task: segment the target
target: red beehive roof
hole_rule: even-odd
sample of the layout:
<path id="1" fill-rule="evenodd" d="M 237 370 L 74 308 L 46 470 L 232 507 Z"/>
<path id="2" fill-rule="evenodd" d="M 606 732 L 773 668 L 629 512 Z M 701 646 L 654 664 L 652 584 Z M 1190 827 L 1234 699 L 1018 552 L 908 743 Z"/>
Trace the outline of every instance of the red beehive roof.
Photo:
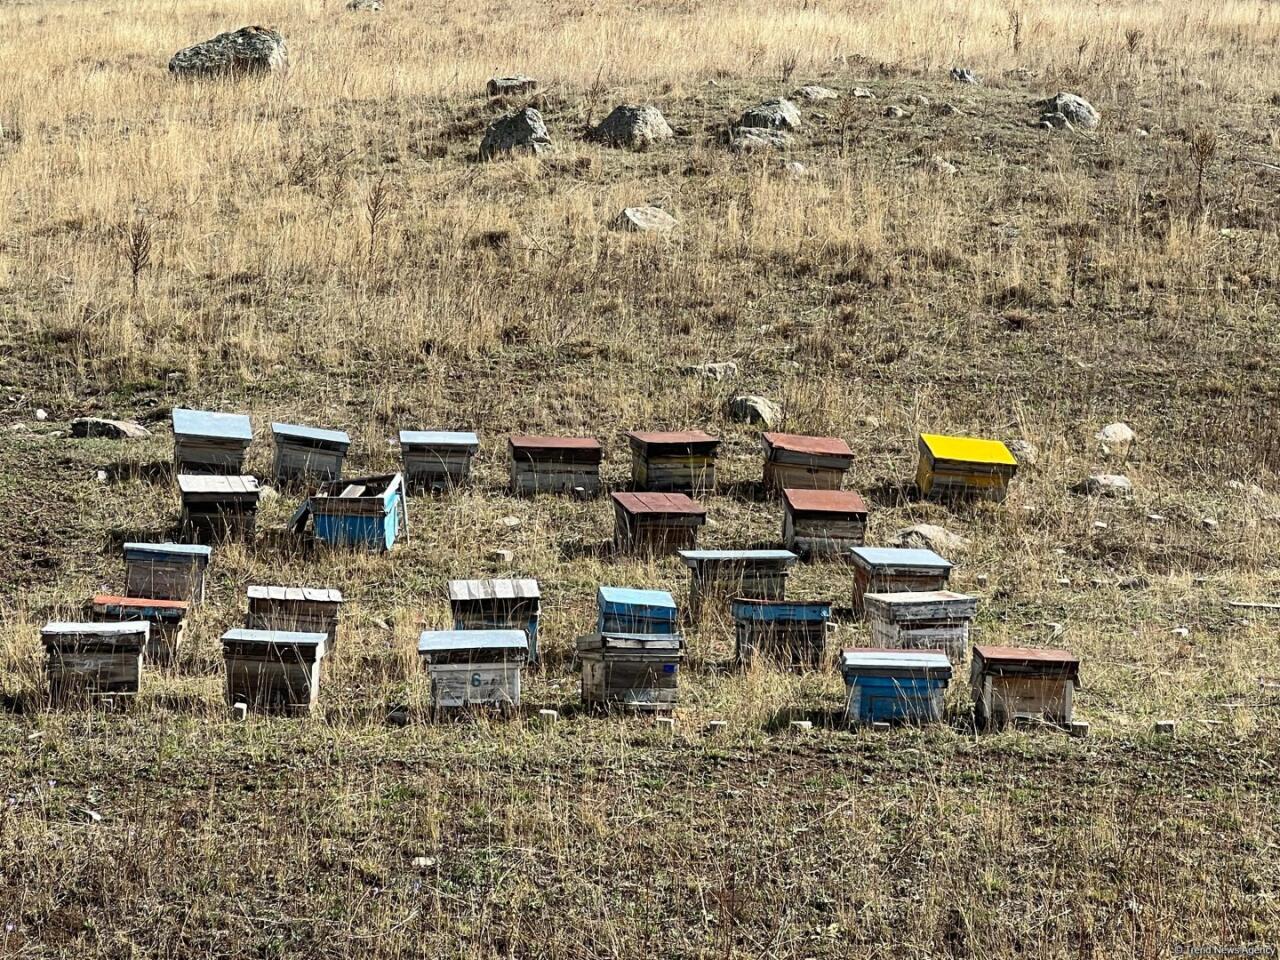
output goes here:
<path id="1" fill-rule="evenodd" d="M 625 434 L 629 439 L 644 444 L 679 445 L 686 445 L 712 443 L 720 443 L 719 439 L 699 430 L 662 432 L 632 431 Z"/>
<path id="2" fill-rule="evenodd" d="M 996 663 L 1015 662 L 1034 662 L 1050 664 L 1069 664 L 1078 666 L 1079 658 L 1068 651 L 1057 649 L 992 646 L 975 645 L 974 652 L 982 657 L 984 661 Z"/>
<path id="3" fill-rule="evenodd" d="M 135 598 L 102 594 L 94 596 L 92 601 L 95 606 L 109 606 L 132 607 L 162 609 L 176 609 L 187 610 L 190 605 L 188 601 L 167 599 Z"/>
<path id="4" fill-rule="evenodd" d="M 798 489 L 788 488 L 783 490 L 784 501 L 793 511 L 865 515 L 869 512 L 867 504 L 856 491 Z"/>
<path id="5" fill-rule="evenodd" d="M 599 450 L 601 446 L 598 440 L 593 438 L 573 437 L 558 437 L 535 435 L 511 435 L 509 439 L 510 446 L 514 449 L 529 450 Z"/>
<path id="6" fill-rule="evenodd" d="M 838 437 L 823 437 L 767 432 L 761 435 L 769 447 L 798 453 L 821 456 L 845 456 L 852 457 L 852 451 L 845 441 Z"/>
<path id="7" fill-rule="evenodd" d="M 705 516 L 705 507 L 684 494 L 645 492 L 640 493 L 626 492 L 617 492 L 612 494 L 614 501 L 627 512 L 634 515 L 642 513 L 655 514 L 675 514 Z"/>

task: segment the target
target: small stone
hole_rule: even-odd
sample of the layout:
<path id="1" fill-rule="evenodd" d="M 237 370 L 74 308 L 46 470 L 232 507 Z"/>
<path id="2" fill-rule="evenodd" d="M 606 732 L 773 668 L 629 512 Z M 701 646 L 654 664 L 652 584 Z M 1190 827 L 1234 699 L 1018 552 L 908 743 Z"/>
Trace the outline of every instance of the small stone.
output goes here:
<path id="1" fill-rule="evenodd" d="M 99 468 L 94 475 L 98 483 L 104 484 L 108 482 L 109 477 L 107 471 Z"/>
<path id="2" fill-rule="evenodd" d="M 1086 495 L 1104 497 L 1126 497 L 1132 494 L 1132 484 L 1126 476 L 1113 474 L 1096 474 L 1088 477 L 1082 483 L 1077 485 L 1076 491 Z"/>
<path id="3" fill-rule="evenodd" d="M 1190 637 L 1190 632 L 1189 628 L 1183 627 L 1176 627 L 1172 632 L 1175 637 L 1185 640 Z"/>
<path id="4" fill-rule="evenodd" d="M 926 96 L 917 93 L 908 97 L 908 102 L 917 107 L 926 108 L 930 106 L 930 101 Z"/>
<path id="5" fill-rule="evenodd" d="M 1137 575 L 1123 578 L 1117 582 L 1118 587 L 1122 590 L 1139 590 L 1146 589 L 1151 585 L 1148 577 Z"/>
<path id="6" fill-rule="evenodd" d="M 906 111 L 901 107 L 896 105 L 892 105 L 887 107 L 883 115 L 889 119 L 902 119 L 906 117 Z"/>
<path id="7" fill-rule="evenodd" d="M 678 220 L 658 207 L 649 206 L 623 208 L 615 222 L 615 226 L 620 229 L 633 232 L 653 232 L 666 233 L 678 226 Z"/>
<path id="8" fill-rule="evenodd" d="M 414 857 L 411 863 L 414 869 L 421 871 L 425 871 L 435 866 L 437 862 L 435 858 L 423 856 Z"/>
<path id="9" fill-rule="evenodd" d="M 497 77 L 491 78 L 486 85 L 486 92 L 489 97 L 510 96 L 531 93 L 538 89 L 538 81 L 534 78 L 522 75 L 511 75 L 513 76 Z"/>
<path id="10" fill-rule="evenodd" d="M 1058 578 L 1055 582 L 1056 586 L 1067 588 L 1071 587 L 1072 581 L 1068 578 Z"/>
<path id="11" fill-rule="evenodd" d="M 950 72 L 950 77 L 953 81 L 964 84 L 977 85 L 982 81 L 970 68 L 953 67 Z"/>
<path id="12" fill-rule="evenodd" d="M 1108 523 L 1104 521 L 1094 521 L 1092 525 L 1094 529 L 1099 530 L 1104 530 L 1108 529 Z"/>
<path id="13" fill-rule="evenodd" d="M 958 171 L 956 167 L 948 161 L 938 155 L 934 155 L 926 159 L 921 161 L 919 165 L 926 173 L 939 176 L 948 177 L 956 175 Z"/>
<path id="14" fill-rule="evenodd" d="M 1053 97 L 1034 104 L 1042 110 L 1042 120 L 1049 116 L 1059 116 L 1073 125 L 1089 129 L 1097 128 L 1100 121 L 1100 114 L 1092 104 L 1078 95 L 1060 92 Z"/>
<path id="15" fill-rule="evenodd" d="M 1218 528 L 1219 524 L 1215 519 L 1209 518 L 1202 518 L 1201 523 L 1202 527 L 1207 530 L 1214 530 Z"/>
<path id="16" fill-rule="evenodd" d="M 812 722 L 807 720 L 798 720 L 790 722 L 790 729 L 796 733 L 806 733 L 811 731 L 813 727 Z"/>
<path id="17" fill-rule="evenodd" d="M 548 131 L 540 113 L 532 107 L 526 108 L 498 119 L 488 127 L 480 145 L 479 154 L 481 160 L 490 160 L 502 156 L 522 155 L 539 156 L 551 150 L 552 146 Z"/>
<path id="18" fill-rule="evenodd" d="M 1137 439 L 1137 435 L 1127 423 L 1121 422 L 1115 422 L 1105 426 L 1094 435 L 1096 439 L 1112 446 L 1126 445 L 1133 444 Z"/>
<path id="19" fill-rule="evenodd" d="M 808 176 L 808 171 L 804 164 L 797 161 L 788 161 L 783 164 L 783 169 L 788 175 L 794 179 L 800 179 Z"/>
<path id="20" fill-rule="evenodd" d="M 44 409 L 37 409 L 35 412 L 35 416 L 36 420 L 42 422 L 47 420 L 49 415 Z"/>
<path id="21" fill-rule="evenodd" d="M 839 98 L 839 94 L 834 90 L 820 85 L 807 85 L 801 87 L 794 92 L 793 97 L 810 102 L 817 102 L 835 100 Z"/>
<path id="22" fill-rule="evenodd" d="M 655 719 L 655 726 L 660 733 L 664 733 L 669 735 L 674 733 L 675 727 L 675 722 L 674 718 L 668 717 L 659 717 Z"/>
<path id="23" fill-rule="evenodd" d="M 1038 449 L 1032 442 L 1022 439 L 1017 439 L 1006 442 L 1006 447 L 1014 457 L 1020 467 L 1030 468 L 1034 469 L 1038 463 Z"/>
<path id="24" fill-rule="evenodd" d="M 779 98 L 766 101 L 744 112 L 737 125 L 742 128 L 752 128 L 782 130 L 796 130 L 802 125 L 800 112 L 791 101 Z"/>
<path id="25" fill-rule="evenodd" d="M 1041 115 L 1038 121 L 1037 126 L 1042 129 L 1051 130 L 1057 129 L 1062 130 L 1072 130 L 1072 126 L 1064 114 L 1057 112 L 1050 112 Z"/>
<path id="26" fill-rule="evenodd" d="M 558 711 L 551 709 L 542 709 L 538 711 L 537 719 L 541 725 L 548 726 L 558 723 L 559 719 Z"/>
<path id="27" fill-rule="evenodd" d="M 950 554 L 962 552 L 969 546 L 969 539 L 951 532 L 940 526 L 931 524 L 917 524 L 897 531 L 889 540 L 889 546 L 903 548 L 930 549 L 945 557 Z"/>
<path id="28" fill-rule="evenodd" d="M 725 362 L 712 362 L 683 367 L 681 371 L 687 375 L 699 376 L 719 381 L 736 377 L 739 371 L 737 363 L 732 361 Z"/>
<path id="29" fill-rule="evenodd" d="M 706 730 L 708 735 L 716 735 L 725 733 L 728 729 L 728 722 L 723 720 L 713 720 L 708 722 Z"/>
<path id="30" fill-rule="evenodd" d="M 232 719 L 236 722 L 243 722 L 247 720 L 248 712 L 248 705 L 244 702 L 236 702 L 232 708 Z"/>
<path id="31" fill-rule="evenodd" d="M 660 141 L 673 139 L 674 132 L 656 106 L 623 104 L 616 107 L 590 134 L 591 139 L 609 145 L 639 150 L 646 149 Z"/>
<path id="32" fill-rule="evenodd" d="M 868 89 L 863 87 L 855 87 L 851 95 L 856 99 L 864 99 L 873 100 L 877 98 L 874 93 Z"/>
<path id="33" fill-rule="evenodd" d="M 509 515 L 501 518 L 498 522 L 500 525 L 509 529 L 513 529 L 519 527 L 523 521 L 518 517 Z"/>
<path id="34" fill-rule="evenodd" d="M 943 102 L 937 109 L 938 113 L 945 116 L 954 116 L 963 115 L 963 111 L 950 102 Z"/>
<path id="35" fill-rule="evenodd" d="M 283 72 L 288 66 L 286 43 L 279 32 L 259 26 L 248 26 L 235 31 L 226 32 L 181 50 L 171 58 L 168 68 L 171 75 L 186 79 L 228 77 Z"/>
<path id="36" fill-rule="evenodd" d="M 1142 139 L 1151 136 L 1148 130 L 1141 128 L 1136 128 L 1134 131 L 1134 135 L 1138 138 Z"/>
<path id="37" fill-rule="evenodd" d="M 777 404 L 763 397 L 743 395 L 731 399 L 728 406 L 728 415 L 734 421 L 743 423 L 760 424 L 768 428 L 776 426 L 781 422 L 782 412 Z"/>
<path id="38" fill-rule="evenodd" d="M 890 732 L 891 728 L 891 723 L 884 721 L 873 721 L 870 726 L 872 731 L 878 733 L 883 733 Z"/>
<path id="39" fill-rule="evenodd" d="M 740 128 L 731 135 L 729 146 L 732 151 L 740 153 L 774 149 L 784 149 L 790 146 L 793 141 L 789 133 L 778 130 L 772 130 L 760 128 Z"/>
<path id="40" fill-rule="evenodd" d="M 361 12 L 380 12 L 383 8 L 383 4 L 382 0 L 347 0 L 346 9 L 350 11 Z"/>
<path id="41" fill-rule="evenodd" d="M 500 563 L 511 563 L 514 559 L 514 552 L 509 549 L 496 549 L 489 551 L 488 556 L 490 561 Z"/>
<path id="42" fill-rule="evenodd" d="M 1079 721 L 1072 721 L 1069 727 L 1069 733 L 1072 738 L 1080 739 L 1084 739 L 1088 737 L 1090 726 L 1089 722 Z"/>
<path id="43" fill-rule="evenodd" d="M 1172 720 L 1159 720 L 1154 723 L 1154 733 L 1158 736 L 1173 736 L 1176 729 L 1176 722 Z"/>
<path id="44" fill-rule="evenodd" d="M 1148 522 L 1155 523 L 1163 523 L 1166 519 L 1166 517 L 1160 514 L 1148 514 L 1146 518 Z"/>
<path id="45" fill-rule="evenodd" d="M 105 439 L 141 439 L 150 435 L 149 430 L 137 422 L 90 417 L 72 419 L 70 426 L 72 438 Z"/>

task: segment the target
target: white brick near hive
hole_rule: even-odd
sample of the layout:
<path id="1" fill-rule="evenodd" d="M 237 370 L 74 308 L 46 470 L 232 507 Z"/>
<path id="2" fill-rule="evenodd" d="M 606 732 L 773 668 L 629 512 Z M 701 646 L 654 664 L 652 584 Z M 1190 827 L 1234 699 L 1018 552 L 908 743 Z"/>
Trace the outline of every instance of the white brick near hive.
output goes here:
<path id="1" fill-rule="evenodd" d="M 977 598 L 949 591 L 919 592 L 866 594 L 863 599 L 873 645 L 889 649 L 931 649 L 944 651 L 953 664 L 963 661 L 968 654 L 969 626 L 976 613 Z"/>

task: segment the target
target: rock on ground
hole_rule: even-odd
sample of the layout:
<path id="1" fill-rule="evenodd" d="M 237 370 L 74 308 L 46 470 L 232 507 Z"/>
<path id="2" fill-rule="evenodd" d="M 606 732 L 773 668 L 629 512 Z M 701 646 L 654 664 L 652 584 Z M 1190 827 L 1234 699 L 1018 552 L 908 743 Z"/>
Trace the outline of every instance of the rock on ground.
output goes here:
<path id="1" fill-rule="evenodd" d="M 739 128 L 731 137 L 729 145 L 731 150 L 739 153 L 773 149 L 784 149 L 792 145 L 792 137 L 783 131 L 760 128 Z"/>
<path id="2" fill-rule="evenodd" d="M 550 137 L 540 113 L 534 108 L 529 107 L 500 118 L 492 123 L 487 129 L 480 146 L 479 155 L 482 160 L 488 160 L 500 156 L 517 154 L 540 155 L 552 149 Z"/>
<path id="3" fill-rule="evenodd" d="M 953 81 L 961 83 L 975 85 L 980 83 L 980 78 L 977 77 L 971 69 L 956 67 L 950 71 L 950 76 Z"/>
<path id="4" fill-rule="evenodd" d="M 875 94 L 869 89 L 861 87 L 856 87 L 852 92 L 852 96 L 856 99 L 865 99 L 872 100 L 876 99 Z"/>
<path id="5" fill-rule="evenodd" d="M 1132 484 L 1126 476 L 1111 474 L 1096 474 L 1088 477 L 1077 486 L 1077 491 L 1089 496 L 1118 497 L 1128 496 L 1132 491 Z"/>
<path id="6" fill-rule="evenodd" d="M 968 547 L 970 540 L 934 524 L 917 524 L 897 531 L 890 539 L 889 544 L 895 547 L 933 550 L 944 557 L 964 551 Z"/>
<path id="7" fill-rule="evenodd" d="M 835 90 L 819 85 L 807 85 L 801 87 L 794 92 L 793 97 L 809 102 L 816 102 L 839 99 L 839 95 Z"/>
<path id="8" fill-rule="evenodd" d="M 616 221 L 616 226 L 620 229 L 636 232 L 669 232 L 678 225 L 678 221 L 672 216 L 658 207 L 648 206 L 623 208 Z"/>
<path id="9" fill-rule="evenodd" d="M 898 105 L 891 105 L 885 109 L 884 114 L 885 117 L 891 119 L 902 119 L 906 117 L 906 111 Z"/>
<path id="10" fill-rule="evenodd" d="M 1097 439 L 1107 444 L 1113 445 L 1132 444 L 1137 440 L 1137 435 L 1127 423 L 1121 422 L 1115 422 L 1105 426 L 1095 435 Z"/>
<path id="11" fill-rule="evenodd" d="M 1092 104 L 1078 95 L 1061 92 L 1051 98 L 1038 102 L 1034 105 L 1041 109 L 1041 124 L 1047 122 L 1056 127 L 1061 125 L 1056 116 L 1060 116 L 1072 125 L 1088 129 L 1096 128 L 1100 121 L 1100 114 Z"/>
<path id="12" fill-rule="evenodd" d="M 1038 448 L 1028 440 L 1018 439 L 1007 442 L 1006 446 L 1014 457 L 1020 467 L 1035 468 L 1038 462 Z"/>
<path id="13" fill-rule="evenodd" d="M 248 26 L 235 31 L 220 34 L 208 40 L 180 50 L 169 62 L 168 69 L 172 75 L 188 78 L 243 75 L 282 72 L 287 68 L 287 49 L 283 37 L 276 31 L 258 26 Z"/>
<path id="14" fill-rule="evenodd" d="M 934 155 L 926 159 L 921 160 L 918 167 L 926 173 L 945 177 L 954 176 L 958 171 L 956 167 L 945 159 L 936 155 Z"/>
<path id="15" fill-rule="evenodd" d="M 380 12 L 383 8 L 382 0 L 349 0 L 345 7 L 351 11 Z"/>
<path id="16" fill-rule="evenodd" d="M 771 428 L 781 423 L 781 410 L 777 404 L 761 396 L 740 395 L 732 398 L 728 405 L 728 416 L 736 422 L 759 424 Z"/>
<path id="17" fill-rule="evenodd" d="M 672 139 L 675 134 L 658 108 L 651 105 L 636 105 L 624 104 L 618 106 L 598 125 L 591 132 L 592 139 L 609 145 L 637 149 L 647 148 L 659 141 Z"/>
<path id="18" fill-rule="evenodd" d="M 788 99 L 773 99 L 747 110 L 740 119 L 739 126 L 743 128 L 757 128 L 779 130 L 791 130 L 798 129 L 802 123 L 799 111 Z"/>
<path id="19" fill-rule="evenodd" d="M 736 377 L 738 373 L 738 366 L 736 362 L 727 361 L 725 362 L 711 362 L 683 367 L 683 373 L 690 375 L 696 375 L 719 381 Z"/>
<path id="20" fill-rule="evenodd" d="M 75 438 L 106 439 L 140 439 L 150 435 L 150 431 L 137 422 L 92 417 L 76 418 L 71 423 L 71 436 Z"/>
<path id="21" fill-rule="evenodd" d="M 487 96 L 492 97 L 518 95 L 532 92 L 538 89 L 538 81 L 534 78 L 522 75 L 514 75 L 512 76 L 490 78 L 486 85 Z"/>

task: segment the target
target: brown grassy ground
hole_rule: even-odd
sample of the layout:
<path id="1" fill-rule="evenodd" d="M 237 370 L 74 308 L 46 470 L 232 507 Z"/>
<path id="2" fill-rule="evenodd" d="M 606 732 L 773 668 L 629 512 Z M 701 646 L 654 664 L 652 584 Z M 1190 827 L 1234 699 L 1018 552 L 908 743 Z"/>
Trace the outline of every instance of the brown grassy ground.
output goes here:
<path id="1" fill-rule="evenodd" d="M 24 957 L 525 957 L 1168 956 L 1181 944 L 1279 946 L 1276 617 L 1225 604 L 1277 598 L 1278 207 L 1280 8 L 1268 3 L 606 3 L 454 6 L 406 1 L 364 18 L 335 3 L 87 3 L 0 3 L 0 695 L 0 955 Z M 843 435 L 858 453 L 850 482 L 873 502 L 870 542 L 924 519 L 970 537 L 955 583 L 982 596 L 977 636 L 990 642 L 1063 643 L 1085 658 L 1077 712 L 1094 725 L 1089 741 L 1025 732 L 975 739 L 962 722 L 968 694 L 953 686 L 951 727 L 878 736 L 833 730 L 838 675 L 726 674 L 730 627 L 713 619 L 692 633 L 675 740 L 640 721 L 579 716 L 570 643 L 589 627 L 599 582 L 686 590 L 682 566 L 610 559 L 608 502 L 514 501 L 504 495 L 503 435 L 518 431 L 593 434 L 606 443 L 606 480 L 626 481 L 626 429 L 701 426 L 724 437 L 722 493 L 710 501 L 706 546 L 776 543 L 781 509 L 753 498 L 760 471 L 756 429 L 726 421 L 724 403 L 739 391 L 782 402 L 788 430 Z M 165 534 L 176 519 L 166 415 L 178 403 L 344 427 L 355 437 L 351 471 L 392 469 L 398 428 L 478 428 L 484 440 L 475 489 L 446 500 L 413 499 L 413 541 L 378 559 L 309 550 L 280 532 L 297 499 L 287 492 L 265 506 L 256 546 L 221 548 L 182 663 L 155 675 L 129 716 L 43 711 L 37 625 L 121 583 L 120 542 Z M 551 734 L 516 722 L 388 727 L 390 708 L 424 703 L 413 638 L 446 619 L 445 580 L 510 571 L 543 581 L 545 671 L 531 677 L 526 700 L 569 715 Z M 247 582 L 335 584 L 350 596 L 350 618 L 313 721 L 227 721 L 216 637 L 240 618 Z M 920 429 L 1030 439 L 1041 453 L 1004 505 L 952 511 L 905 497 Z M 280 27 L 295 63 L 286 81 L 175 86 L 163 66 L 178 46 L 251 21 Z M 878 95 L 809 107 L 791 152 L 809 174 L 790 178 L 775 157 L 733 157 L 721 137 L 743 108 L 807 82 Z M 557 153 L 546 161 L 473 162 L 482 129 L 502 109 L 477 95 L 492 73 L 535 74 Z M 623 100 L 657 102 L 679 134 L 675 142 L 639 155 L 583 143 L 586 125 Z M 1094 134 L 1036 131 L 1031 102 L 1061 88 L 1086 94 L 1105 115 Z M 139 444 L 68 440 L 66 421 L 82 413 L 138 417 L 157 431 Z M 658 203 L 682 221 L 670 239 L 625 235 L 608 226 L 623 204 Z M 817 564 L 793 576 L 792 595 L 848 602 L 848 571 Z M 1089 501 L 1068 492 L 1084 474 L 1124 469 L 1137 488 L 1131 502 Z M 1132 423 L 1141 441 L 1123 465 L 1100 454 L 1093 432 L 1115 418 Z M 140 222 L 155 246 L 134 297 L 120 235 Z M 740 377 L 719 383 L 680 373 L 686 364 L 737 361 Z M 381 189 L 392 203 L 370 246 L 368 198 Z M 1199 189 L 1190 141 L 1215 142 Z M 979 88 L 949 82 L 953 63 L 986 76 Z M 1151 738 L 1152 720 L 1179 718 L 1176 741 Z M 861 643 L 863 629 L 842 616 L 838 644 Z M 952 178 L 919 169 L 935 155 L 959 168 Z M 809 738 L 786 731 L 797 715 L 819 721 Z M 515 551 L 510 569 L 487 559 L 497 546 Z M 712 718 L 730 721 L 719 740 L 701 733 Z"/>

